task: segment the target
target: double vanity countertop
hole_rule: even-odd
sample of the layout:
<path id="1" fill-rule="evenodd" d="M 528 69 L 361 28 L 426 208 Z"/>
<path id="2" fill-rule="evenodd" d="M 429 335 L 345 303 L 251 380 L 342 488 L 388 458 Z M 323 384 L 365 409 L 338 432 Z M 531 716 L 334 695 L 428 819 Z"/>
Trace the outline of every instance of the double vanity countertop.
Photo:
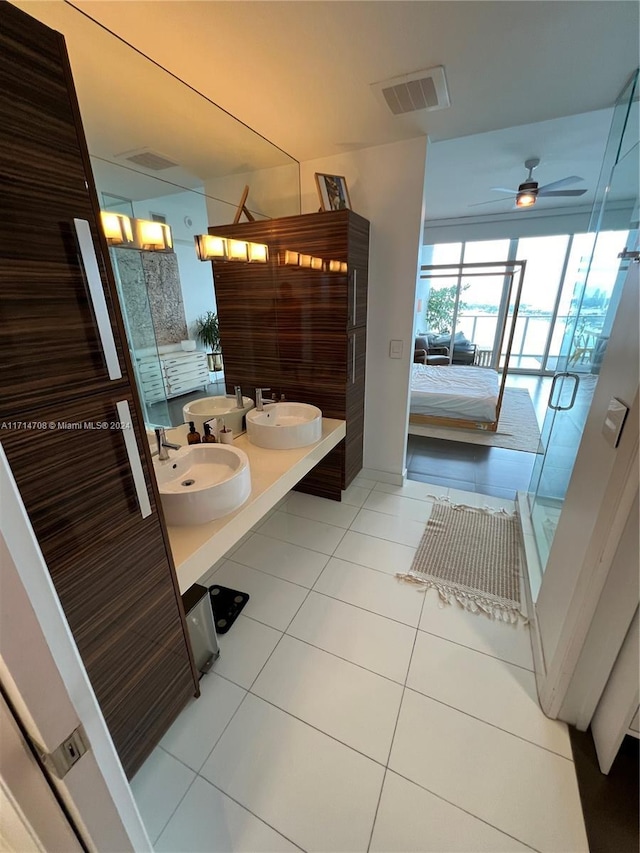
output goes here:
<path id="1" fill-rule="evenodd" d="M 322 459 L 346 436 L 346 425 L 344 420 L 322 418 L 322 438 L 316 443 L 300 448 L 288 450 L 263 449 L 250 443 L 245 432 L 234 440 L 233 446 L 244 451 L 249 458 L 251 478 L 251 494 L 243 505 L 228 515 L 203 524 L 183 527 L 168 526 L 169 538 L 181 594 L 208 572 L 212 565 L 220 559 Z M 167 440 L 183 445 L 187 443 L 188 426 L 181 426 L 167 431 Z"/>

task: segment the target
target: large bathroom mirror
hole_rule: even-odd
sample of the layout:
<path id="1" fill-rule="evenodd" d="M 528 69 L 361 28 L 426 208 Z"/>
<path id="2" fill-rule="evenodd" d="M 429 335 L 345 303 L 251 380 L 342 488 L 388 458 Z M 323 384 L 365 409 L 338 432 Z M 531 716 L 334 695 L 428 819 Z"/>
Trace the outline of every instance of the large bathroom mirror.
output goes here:
<path id="1" fill-rule="evenodd" d="M 255 220 L 300 214 L 299 162 L 104 28 L 65 0 L 17 0 L 16 5 L 65 36 L 101 208 L 136 219 L 164 223 L 170 227 L 172 249 L 161 252 L 131 248 L 110 248 L 137 383 L 148 424 L 172 426 L 183 422 L 182 407 L 198 396 L 225 393 L 224 359 L 206 362 L 208 347 L 197 338 L 198 319 L 216 313 L 215 287 L 211 263 L 197 260 L 193 236 L 207 232 L 208 227 L 233 223 L 245 186 L 250 187 L 245 206 Z"/>

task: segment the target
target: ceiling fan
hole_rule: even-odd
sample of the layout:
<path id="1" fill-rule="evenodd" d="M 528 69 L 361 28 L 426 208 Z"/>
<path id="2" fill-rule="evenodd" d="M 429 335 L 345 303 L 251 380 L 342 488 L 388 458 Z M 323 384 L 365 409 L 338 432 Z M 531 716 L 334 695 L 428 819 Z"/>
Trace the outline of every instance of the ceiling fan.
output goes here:
<path id="1" fill-rule="evenodd" d="M 519 185 L 517 189 L 510 189 L 502 187 L 491 187 L 492 191 L 507 193 L 515 197 L 515 207 L 532 207 L 536 202 L 538 197 L 557 197 L 580 196 L 586 193 L 587 189 L 562 189 L 562 188 L 584 180 L 581 176 L 569 176 L 551 183 L 541 186 L 533 178 L 533 172 L 540 163 L 540 158 L 531 158 L 525 161 L 524 166 L 528 170 L 528 174 L 524 182 Z M 477 203 L 469 206 L 476 206 L 495 203 L 504 199 L 494 199 L 490 201 Z"/>

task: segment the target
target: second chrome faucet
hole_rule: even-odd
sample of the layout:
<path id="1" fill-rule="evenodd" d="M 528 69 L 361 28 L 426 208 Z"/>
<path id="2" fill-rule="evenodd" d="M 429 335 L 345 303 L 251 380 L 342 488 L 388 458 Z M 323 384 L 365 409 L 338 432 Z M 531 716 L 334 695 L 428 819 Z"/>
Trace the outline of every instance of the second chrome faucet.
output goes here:
<path id="1" fill-rule="evenodd" d="M 255 389 L 255 394 L 256 398 L 255 400 L 255 404 L 257 411 L 262 411 L 264 405 L 263 392 L 267 392 L 271 390 L 270 388 L 263 388 L 259 387 Z M 271 402 L 270 400 L 265 402 Z"/>

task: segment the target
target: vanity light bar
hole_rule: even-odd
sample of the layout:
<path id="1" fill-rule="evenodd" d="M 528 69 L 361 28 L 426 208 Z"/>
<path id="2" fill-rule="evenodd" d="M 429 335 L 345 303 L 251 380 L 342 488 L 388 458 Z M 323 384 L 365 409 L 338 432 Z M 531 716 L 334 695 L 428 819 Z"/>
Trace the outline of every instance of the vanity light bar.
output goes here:
<path id="1" fill-rule="evenodd" d="M 335 260 L 327 260 L 307 254 L 289 250 L 282 250 L 279 255 L 279 261 L 280 265 L 297 266 L 303 268 L 329 272 L 346 274 L 348 270 L 348 266 L 347 262 Z"/>
<path id="2" fill-rule="evenodd" d="M 268 260 L 268 246 L 264 244 L 249 242 L 248 245 L 248 258 L 249 262 L 266 263 Z"/>
<path id="3" fill-rule="evenodd" d="M 212 235 L 206 234 L 194 235 L 197 258 L 201 261 L 207 261 L 217 259 L 227 259 L 227 243 L 226 239 Z"/>
<path id="4" fill-rule="evenodd" d="M 285 249 L 282 262 L 286 265 L 290 265 L 297 266 L 299 265 L 300 254 L 297 252 Z"/>
<path id="5" fill-rule="evenodd" d="M 133 219 L 134 240 L 136 248 L 149 251 L 163 251 L 167 252 L 172 251 L 173 247 L 172 236 L 170 226 L 165 223 L 140 219 Z"/>
<path id="6" fill-rule="evenodd" d="M 220 260 L 229 261 L 240 261 L 256 263 L 267 263 L 269 255 L 268 245 L 244 241 L 207 234 L 194 235 L 196 253 L 200 261 Z"/>
<path id="7" fill-rule="evenodd" d="M 227 239 L 227 254 L 228 260 L 247 261 L 248 259 L 248 246 L 247 242 L 233 239 Z"/>
<path id="8" fill-rule="evenodd" d="M 134 218 L 121 214 L 109 211 L 100 211 L 102 228 L 108 245 L 148 251 L 173 252 L 173 243 L 171 229 L 169 225 L 165 223 Z"/>
<path id="9" fill-rule="evenodd" d="M 126 215 L 107 211 L 101 211 L 100 214 L 102 228 L 108 245 L 129 245 L 133 243 L 133 232 L 130 218 Z"/>

